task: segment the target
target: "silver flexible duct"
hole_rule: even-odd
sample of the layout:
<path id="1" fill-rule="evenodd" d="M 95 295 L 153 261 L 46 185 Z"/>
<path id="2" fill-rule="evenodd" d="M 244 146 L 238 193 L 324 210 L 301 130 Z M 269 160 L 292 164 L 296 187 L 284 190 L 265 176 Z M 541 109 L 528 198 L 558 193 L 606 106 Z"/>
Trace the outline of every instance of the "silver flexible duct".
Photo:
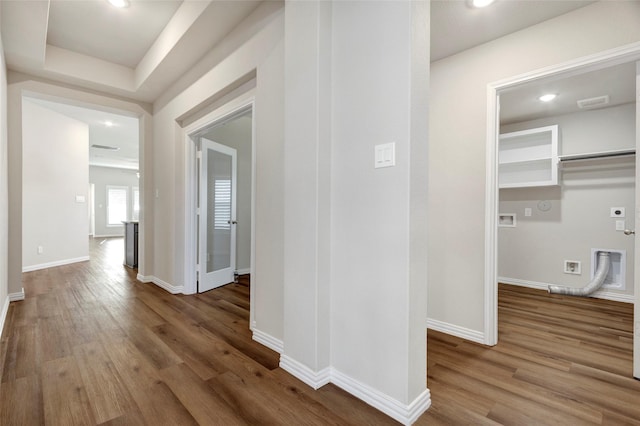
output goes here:
<path id="1" fill-rule="evenodd" d="M 587 296 L 599 289 L 605 281 L 610 268 L 610 252 L 598 251 L 598 266 L 594 275 L 594 277 L 585 287 L 579 288 L 551 285 L 548 286 L 549 293 L 577 296 Z"/>

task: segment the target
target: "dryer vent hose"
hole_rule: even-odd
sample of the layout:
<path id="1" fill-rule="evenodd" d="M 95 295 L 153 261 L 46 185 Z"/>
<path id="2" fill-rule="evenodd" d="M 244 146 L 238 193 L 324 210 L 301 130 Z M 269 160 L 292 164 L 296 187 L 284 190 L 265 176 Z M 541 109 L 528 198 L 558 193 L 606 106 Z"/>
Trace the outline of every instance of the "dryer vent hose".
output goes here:
<path id="1" fill-rule="evenodd" d="M 588 296 L 600 288 L 604 282 L 610 269 L 610 252 L 599 251 L 598 254 L 598 265 L 594 277 L 585 287 L 579 288 L 561 286 L 549 285 L 548 289 L 549 293 L 577 296 Z"/>

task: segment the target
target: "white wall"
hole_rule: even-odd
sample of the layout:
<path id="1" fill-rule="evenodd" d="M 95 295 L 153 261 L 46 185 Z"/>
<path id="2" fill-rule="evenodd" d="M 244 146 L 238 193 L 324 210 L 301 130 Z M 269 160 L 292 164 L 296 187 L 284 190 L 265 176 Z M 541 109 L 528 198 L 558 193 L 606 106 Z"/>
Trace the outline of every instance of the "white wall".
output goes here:
<path id="1" fill-rule="evenodd" d="M 86 124 L 43 107 L 25 97 L 23 104 L 23 165 L 22 169 L 23 183 L 22 255 L 23 270 L 30 270 L 88 259 L 88 212 L 87 203 L 89 178 L 88 173 L 88 154 L 89 130 Z M 76 202 L 76 196 L 85 197 L 83 202 Z M 38 253 L 38 247 L 42 247 L 43 253 Z"/>
<path id="2" fill-rule="evenodd" d="M 95 207 L 95 237 L 124 236 L 124 225 L 112 226 L 107 226 L 107 186 L 124 186 L 129 188 L 129 212 L 132 208 L 133 189 L 139 186 L 139 181 L 136 170 L 94 166 L 89 166 L 89 182 L 95 185 L 95 197 L 94 201 Z"/>
<path id="3" fill-rule="evenodd" d="M 613 289 L 607 291 L 629 295 L 633 295 L 633 249 L 634 239 L 615 229 L 615 218 L 610 217 L 610 207 L 624 207 L 626 211 L 626 228 L 635 229 L 634 217 L 635 203 L 635 157 L 617 159 L 566 163 L 561 167 L 560 186 L 552 187 L 500 189 L 500 212 L 517 214 L 516 228 L 499 228 L 498 275 L 505 281 L 521 280 L 535 283 L 564 285 L 574 287 L 582 287 L 590 280 L 591 248 L 626 250 L 627 257 L 626 272 L 626 289 L 622 291 Z M 619 149 L 635 149 L 635 104 L 564 115 L 543 119 L 502 126 L 501 133 L 527 129 L 555 124 L 559 125 L 560 155 L 587 153 Z M 581 261 L 582 275 L 575 275 L 563 273 L 564 259 Z M 552 209 L 545 212 L 537 209 L 537 203 L 541 200 L 551 201 Z M 532 209 L 532 216 L 526 218 L 523 210 L 528 207 Z"/>
<path id="4" fill-rule="evenodd" d="M 1 334 L 9 304 L 8 273 L 8 177 L 7 144 L 7 77 L 6 66 L 1 37 L 0 39 L 0 332 Z"/>
<path id="5" fill-rule="evenodd" d="M 480 333 L 484 333 L 485 211 L 485 180 L 487 109 L 487 84 L 510 77 L 617 47 L 640 41 L 640 2 L 598 2 L 575 11 L 439 61 L 432 63 L 431 73 L 429 191 L 430 202 L 429 291 L 429 318 L 454 327 Z"/>
<path id="6" fill-rule="evenodd" d="M 213 128 L 203 137 L 213 141 L 237 149 L 237 182 L 236 219 L 238 223 L 236 227 L 236 270 L 248 272 L 251 266 L 251 229 L 252 163 L 252 115 L 248 114 Z"/>

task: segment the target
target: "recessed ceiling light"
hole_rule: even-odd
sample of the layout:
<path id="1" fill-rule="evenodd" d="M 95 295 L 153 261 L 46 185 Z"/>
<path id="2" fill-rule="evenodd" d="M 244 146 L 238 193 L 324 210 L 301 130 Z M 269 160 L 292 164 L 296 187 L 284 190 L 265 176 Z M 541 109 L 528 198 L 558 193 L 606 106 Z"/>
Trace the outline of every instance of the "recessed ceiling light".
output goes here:
<path id="1" fill-rule="evenodd" d="M 549 102 L 556 98 L 557 95 L 555 94 L 547 94 L 540 96 L 538 99 L 543 102 Z"/>
<path id="2" fill-rule="evenodd" d="M 129 7 L 130 3 L 129 0 L 108 0 L 111 5 L 118 8 L 124 8 Z"/>
<path id="3" fill-rule="evenodd" d="M 493 3 L 496 0 L 471 0 L 471 5 L 476 8 L 482 8 L 487 6 Z"/>

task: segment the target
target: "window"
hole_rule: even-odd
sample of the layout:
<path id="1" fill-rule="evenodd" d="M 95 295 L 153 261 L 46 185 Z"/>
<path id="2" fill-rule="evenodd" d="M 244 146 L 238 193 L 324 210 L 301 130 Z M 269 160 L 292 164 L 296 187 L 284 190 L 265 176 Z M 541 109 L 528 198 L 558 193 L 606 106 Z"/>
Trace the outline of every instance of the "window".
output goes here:
<path id="1" fill-rule="evenodd" d="M 137 221 L 139 220 L 140 204 L 140 197 L 139 188 L 137 187 L 133 187 L 132 208 L 132 220 Z"/>
<path id="2" fill-rule="evenodd" d="M 107 186 L 107 225 L 110 226 L 122 225 L 122 222 L 127 220 L 128 191 L 128 187 L 120 186 Z"/>
<path id="3" fill-rule="evenodd" d="M 214 196 L 214 229 L 230 229 L 231 226 L 229 222 L 231 219 L 231 180 L 227 179 L 215 179 Z"/>

